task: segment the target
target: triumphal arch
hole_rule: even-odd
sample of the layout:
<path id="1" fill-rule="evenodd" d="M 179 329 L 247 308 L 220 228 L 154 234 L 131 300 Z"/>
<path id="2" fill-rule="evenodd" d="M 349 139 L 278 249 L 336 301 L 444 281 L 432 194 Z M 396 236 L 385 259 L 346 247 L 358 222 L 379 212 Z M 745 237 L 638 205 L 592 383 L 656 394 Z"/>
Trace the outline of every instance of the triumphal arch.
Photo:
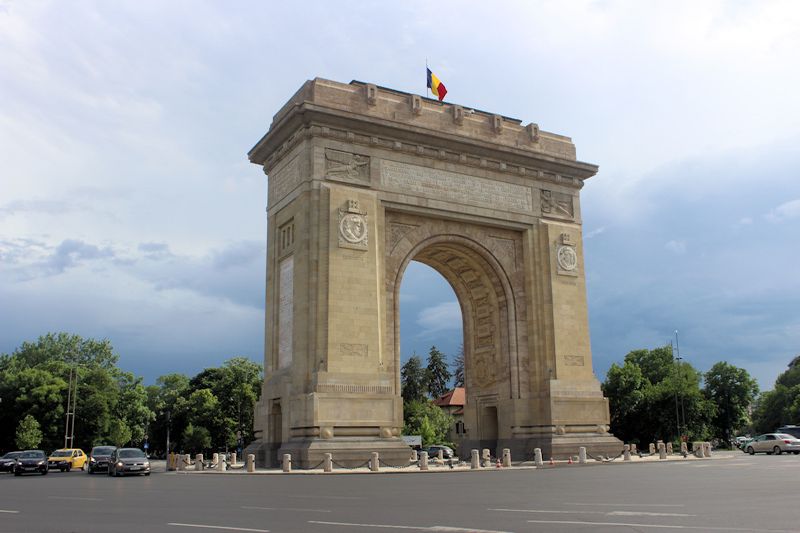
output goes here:
<path id="1" fill-rule="evenodd" d="M 268 177 L 268 216 L 265 349 L 265 381 L 255 420 L 258 440 L 249 447 L 260 464 L 274 464 L 279 454 L 291 453 L 296 467 L 315 466 L 330 452 L 338 463 L 361 464 L 376 450 L 387 464 L 406 463 L 410 452 L 400 438 L 403 422 L 400 378 L 399 289 L 406 266 L 414 259 L 435 268 L 452 285 L 462 310 L 467 397 L 462 448 L 508 448 L 520 460 L 540 446 L 546 457 L 576 454 L 579 446 L 587 446 L 590 453 L 619 453 L 622 444 L 609 433 L 609 409 L 592 369 L 587 312 L 579 193 L 585 180 L 597 173 L 597 166 L 579 161 L 570 138 L 540 130 L 535 124 L 356 81 L 346 84 L 316 78 L 305 83 L 275 115 L 268 132 L 249 152 L 249 161 L 262 166 Z"/>

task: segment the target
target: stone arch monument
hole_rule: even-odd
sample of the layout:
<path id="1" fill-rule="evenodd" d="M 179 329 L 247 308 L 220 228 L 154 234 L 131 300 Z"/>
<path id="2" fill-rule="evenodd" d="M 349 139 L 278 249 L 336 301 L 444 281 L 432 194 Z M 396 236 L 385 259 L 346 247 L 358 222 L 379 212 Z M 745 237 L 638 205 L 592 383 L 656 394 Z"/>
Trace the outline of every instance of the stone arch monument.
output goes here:
<path id="1" fill-rule="evenodd" d="M 254 419 L 258 438 L 249 448 L 260 464 L 275 464 L 280 454 L 291 452 L 295 466 L 315 466 L 330 452 L 339 463 L 361 464 L 376 450 L 386 463 L 404 464 L 410 452 L 399 437 L 403 423 L 400 391 L 399 288 L 406 265 L 414 259 L 435 268 L 452 286 L 462 309 L 467 399 L 462 448 L 511 448 L 514 458 L 524 458 L 539 446 L 547 458 L 576 454 L 579 446 L 586 446 L 590 453 L 619 453 L 622 443 L 610 434 L 608 404 L 593 373 L 587 316 L 579 194 L 584 180 L 596 174 L 597 166 L 579 162 L 570 139 L 506 117 L 355 81 L 349 85 L 316 78 L 305 83 L 274 117 L 268 132 L 248 154 L 268 175 L 267 291 L 265 337 L 265 381 Z"/>

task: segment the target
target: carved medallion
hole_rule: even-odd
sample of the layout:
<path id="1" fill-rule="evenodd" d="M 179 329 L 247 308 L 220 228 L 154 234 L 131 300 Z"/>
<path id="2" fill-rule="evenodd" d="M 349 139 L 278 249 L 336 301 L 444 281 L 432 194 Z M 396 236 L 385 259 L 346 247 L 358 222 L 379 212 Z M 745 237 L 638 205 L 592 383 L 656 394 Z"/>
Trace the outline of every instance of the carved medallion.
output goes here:
<path id="1" fill-rule="evenodd" d="M 572 272 L 576 270 L 577 266 L 577 254 L 572 246 L 559 246 L 557 252 L 557 259 L 559 267 L 565 271 Z"/>
<path id="2" fill-rule="evenodd" d="M 347 203 L 346 209 L 339 209 L 339 243 L 340 247 L 359 249 L 366 250 L 368 246 L 368 234 L 367 217 L 366 213 L 360 210 L 358 201 L 350 199 Z"/>

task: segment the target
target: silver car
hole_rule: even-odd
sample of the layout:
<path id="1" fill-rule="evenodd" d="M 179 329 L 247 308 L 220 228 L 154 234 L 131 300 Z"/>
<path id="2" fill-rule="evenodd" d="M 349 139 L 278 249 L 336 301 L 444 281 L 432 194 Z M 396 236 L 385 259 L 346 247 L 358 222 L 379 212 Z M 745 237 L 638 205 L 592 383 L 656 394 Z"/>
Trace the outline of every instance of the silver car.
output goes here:
<path id="1" fill-rule="evenodd" d="M 800 440 L 791 435 L 782 433 L 771 433 L 757 436 L 754 439 L 747 443 L 745 451 L 751 455 L 762 452 L 768 454 L 772 454 L 779 455 L 784 452 L 790 452 L 796 454 L 800 454 Z"/>

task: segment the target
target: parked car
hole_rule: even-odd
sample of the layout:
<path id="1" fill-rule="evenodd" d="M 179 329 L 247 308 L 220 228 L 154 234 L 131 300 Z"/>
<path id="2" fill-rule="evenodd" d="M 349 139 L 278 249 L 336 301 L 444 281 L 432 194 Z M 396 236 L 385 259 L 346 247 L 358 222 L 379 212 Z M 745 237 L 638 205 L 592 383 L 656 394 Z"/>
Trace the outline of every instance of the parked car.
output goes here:
<path id="1" fill-rule="evenodd" d="M 800 438 L 800 426 L 794 425 L 787 425 L 781 427 L 777 429 L 776 433 L 783 433 L 791 435 L 796 438 Z"/>
<path id="2" fill-rule="evenodd" d="M 443 452 L 443 459 L 451 459 L 455 457 L 454 451 L 450 447 L 442 445 L 432 445 L 422 450 L 427 452 L 429 457 L 432 458 L 438 457 L 438 454 L 440 450 Z"/>
<path id="3" fill-rule="evenodd" d="M 39 473 L 45 476 L 48 472 L 48 460 L 43 450 L 24 450 L 18 457 L 14 466 L 13 471 L 15 476 L 19 476 L 25 473 Z"/>
<path id="4" fill-rule="evenodd" d="M 796 454 L 800 454 L 800 440 L 788 434 L 778 433 L 772 433 L 757 436 L 753 440 L 746 444 L 745 451 L 751 455 L 760 452 L 779 455 L 784 452 L 790 452 Z"/>
<path id="5" fill-rule="evenodd" d="M 73 468 L 78 468 L 83 469 L 87 459 L 86 454 L 80 449 L 60 449 L 53 452 L 48 459 L 48 464 L 50 468 L 56 468 L 64 472 L 69 471 Z"/>
<path id="6" fill-rule="evenodd" d="M 144 451 L 136 448 L 117 448 L 111 455 L 108 470 L 108 476 L 121 476 L 127 474 L 143 474 L 146 476 L 150 476 L 150 462 Z"/>
<path id="7" fill-rule="evenodd" d="M 12 472 L 13 468 L 16 463 L 16 459 L 24 452 L 18 451 L 13 451 L 7 453 L 0 458 L 0 472 Z"/>
<path id="8" fill-rule="evenodd" d="M 86 470 L 90 475 L 100 471 L 108 471 L 111 458 L 111 456 L 116 448 L 113 446 L 94 446 L 90 452 L 89 459 Z"/>

